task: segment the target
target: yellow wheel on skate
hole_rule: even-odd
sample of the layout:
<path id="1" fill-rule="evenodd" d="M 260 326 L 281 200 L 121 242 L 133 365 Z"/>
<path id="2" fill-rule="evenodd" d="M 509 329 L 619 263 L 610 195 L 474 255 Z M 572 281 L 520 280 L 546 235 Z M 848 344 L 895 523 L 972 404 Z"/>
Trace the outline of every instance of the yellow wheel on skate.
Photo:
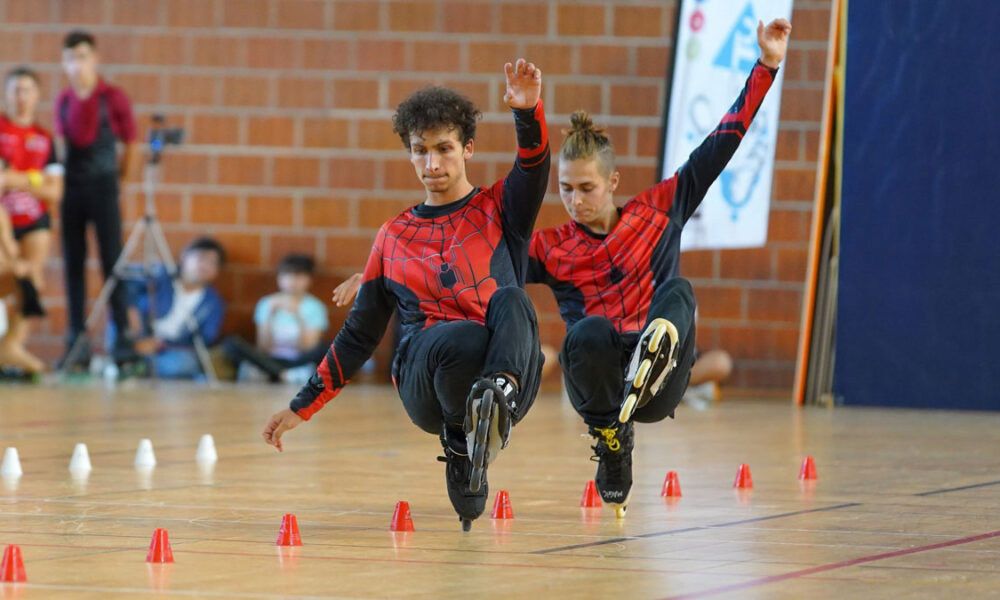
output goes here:
<path id="1" fill-rule="evenodd" d="M 616 518 L 620 519 L 624 519 L 626 515 L 627 507 L 625 506 L 618 506 L 614 508 L 615 512 Z"/>
<path id="2" fill-rule="evenodd" d="M 653 320 L 656 325 L 656 328 L 652 334 L 647 345 L 648 350 L 652 353 L 656 353 L 659 349 L 663 339 L 666 334 L 668 329 L 665 320 L 661 319 Z"/>
<path id="3" fill-rule="evenodd" d="M 647 358 L 640 363 L 633 381 L 633 387 L 637 388 L 641 388 L 645 385 L 647 376 L 652 366 L 652 361 Z"/>
<path id="4" fill-rule="evenodd" d="M 638 396 L 634 393 L 628 395 L 625 400 L 620 411 L 619 418 L 619 422 L 626 423 L 630 420 L 636 408 L 638 400 Z"/>

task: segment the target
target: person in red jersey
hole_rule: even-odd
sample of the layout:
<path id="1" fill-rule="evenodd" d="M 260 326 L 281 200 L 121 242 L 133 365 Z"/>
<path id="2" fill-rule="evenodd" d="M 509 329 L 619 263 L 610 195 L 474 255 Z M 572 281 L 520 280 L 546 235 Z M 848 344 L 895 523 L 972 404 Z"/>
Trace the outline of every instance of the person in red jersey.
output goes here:
<path id="1" fill-rule="evenodd" d="M 37 298 L 44 285 L 44 267 L 50 244 L 50 206 L 59 201 L 63 190 L 63 166 L 57 162 L 52 135 L 36 123 L 36 110 L 40 97 L 39 77 L 27 67 L 18 67 L 8 73 L 4 80 L 6 112 L 0 116 L 0 204 L 9 216 L 19 257 L 25 261 L 27 268 L 26 276 L 17 278 L 21 292 L 21 309 L 10 315 L 8 335 L 0 342 L 0 366 L 17 368 L 28 373 L 39 373 L 45 369 L 45 364 L 25 349 L 24 344 L 28 334 L 28 317 L 44 315 Z"/>
<path id="2" fill-rule="evenodd" d="M 383 336 L 393 311 L 399 314 L 403 334 L 393 362 L 393 378 L 408 415 L 423 430 L 441 437 L 449 497 L 466 531 L 483 512 L 488 490 L 485 469 L 509 440 L 510 428 L 524 417 L 537 393 L 541 363 L 536 315 L 523 287 L 528 266 L 528 244 L 547 185 L 550 157 L 541 97 L 541 70 L 521 59 L 505 65 L 506 85 L 505 103 L 512 109 L 517 140 L 517 157 L 509 174 L 489 187 L 475 187 L 467 178 L 466 161 L 473 157 L 476 120 L 481 114 L 470 101 L 448 88 L 432 87 L 417 91 L 398 106 L 392 123 L 426 192 L 424 201 L 383 224 L 377 235 L 352 309 L 317 372 L 286 409 L 272 416 L 262 433 L 266 442 L 282 450 L 282 434 L 309 418 L 335 397 L 371 354 Z"/>
<path id="3" fill-rule="evenodd" d="M 85 286 L 86 232 L 89 222 L 94 224 L 104 278 L 109 278 L 122 249 L 122 228 L 119 194 L 120 186 L 127 180 L 134 162 L 137 130 L 128 98 L 121 89 L 106 82 L 98 73 L 99 59 L 94 36 L 82 31 L 72 31 L 64 39 L 62 63 L 71 85 L 58 96 L 54 104 L 55 131 L 64 141 L 66 178 L 65 192 L 61 205 L 61 228 L 68 302 L 68 318 L 67 353 L 72 349 L 78 336 L 85 335 Z M 126 300 L 123 286 L 114 286 L 110 299 L 111 317 L 118 333 L 111 353 L 119 363 L 137 359 L 129 334 Z M 63 367 L 72 369 L 86 366 L 90 358 L 89 344 L 77 353 L 71 365 L 63 363 Z"/>
<path id="4" fill-rule="evenodd" d="M 681 230 L 735 152 L 773 80 L 786 51 L 791 25 L 782 18 L 757 27 L 761 55 L 738 99 L 716 127 L 676 173 L 618 207 L 612 197 L 620 179 L 609 138 L 582 110 L 571 117 L 572 126 L 560 148 L 559 181 L 560 196 L 572 222 L 536 232 L 531 240 L 529 282 L 545 283 L 552 289 L 568 331 L 559 357 L 569 398 L 593 435 L 598 466 L 595 481 L 602 498 L 622 516 L 629 500 L 632 483 L 633 422 L 656 422 L 672 415 L 687 386 L 695 348 L 695 300 L 690 284 L 678 275 Z"/>

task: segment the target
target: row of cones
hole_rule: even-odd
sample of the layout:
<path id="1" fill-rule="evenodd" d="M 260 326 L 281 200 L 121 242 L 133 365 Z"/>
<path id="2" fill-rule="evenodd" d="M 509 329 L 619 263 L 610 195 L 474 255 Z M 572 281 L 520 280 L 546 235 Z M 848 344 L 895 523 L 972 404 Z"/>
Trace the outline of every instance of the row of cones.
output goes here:
<path id="1" fill-rule="evenodd" d="M 580 506 L 584 508 L 598 508 L 602 506 L 602 502 L 594 481 L 590 480 L 585 486 Z M 680 498 L 682 494 L 677 472 L 671 470 L 666 476 L 661 492 L 661 497 Z M 750 467 L 746 464 L 739 464 L 737 474 L 733 487 L 739 489 L 751 489 L 753 485 Z M 805 456 L 799 474 L 799 480 L 818 480 L 814 459 L 810 456 Z"/>
<path id="2" fill-rule="evenodd" d="M 15 447 L 8 447 L 5 451 L 2 463 L 0 463 L 0 476 L 8 478 L 22 477 L 23 473 L 18 452 Z M 86 443 L 78 443 L 75 447 L 70 461 L 69 470 L 75 473 L 88 472 L 92 470 L 92 465 Z M 151 440 L 142 438 L 139 443 L 133 465 L 138 468 L 148 468 L 155 467 L 157 463 Z M 196 461 L 200 463 L 213 463 L 219 460 L 213 436 L 206 434 L 201 437 L 196 454 Z"/>

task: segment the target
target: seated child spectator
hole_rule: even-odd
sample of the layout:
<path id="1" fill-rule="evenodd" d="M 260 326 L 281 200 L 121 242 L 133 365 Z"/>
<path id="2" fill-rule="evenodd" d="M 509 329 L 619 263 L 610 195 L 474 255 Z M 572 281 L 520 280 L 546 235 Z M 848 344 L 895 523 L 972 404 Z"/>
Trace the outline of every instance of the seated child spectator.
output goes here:
<path id="1" fill-rule="evenodd" d="M 223 347 L 228 360 L 239 367 L 244 379 L 248 378 L 246 363 L 257 367 L 272 383 L 280 380 L 302 383 L 311 376 L 329 348 L 329 340 L 322 337 L 329 327 L 326 306 L 308 291 L 311 286 L 315 267 L 313 258 L 302 254 L 289 254 L 278 263 L 277 285 L 280 291 L 264 297 L 257 304 L 254 315 L 256 327 L 256 346 L 237 336 L 231 336 L 224 341 Z"/>
<path id="2" fill-rule="evenodd" d="M 225 253 L 219 242 L 207 237 L 200 237 L 189 243 L 180 254 L 178 278 L 172 279 L 164 268 L 157 269 L 148 285 L 146 279 L 129 281 L 129 317 L 131 330 L 142 332 L 142 337 L 135 342 L 136 351 L 145 358 L 157 377 L 183 379 L 202 378 L 204 374 L 194 343 L 193 331 L 198 331 L 207 347 L 217 342 L 224 317 L 224 302 L 212 284 L 216 279 L 225 260 Z"/>

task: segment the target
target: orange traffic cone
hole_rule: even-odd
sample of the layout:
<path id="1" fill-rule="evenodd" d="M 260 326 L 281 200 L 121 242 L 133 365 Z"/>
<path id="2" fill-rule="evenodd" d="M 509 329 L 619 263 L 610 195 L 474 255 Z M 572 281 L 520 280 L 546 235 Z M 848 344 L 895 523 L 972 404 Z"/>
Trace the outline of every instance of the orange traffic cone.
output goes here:
<path id="1" fill-rule="evenodd" d="M 174 560 L 169 542 L 167 530 L 158 527 L 154 532 L 146 559 L 146 562 L 157 563 L 173 563 Z"/>
<path id="2" fill-rule="evenodd" d="M 674 470 L 667 473 L 661 493 L 661 497 L 678 498 L 682 496 L 681 490 L 677 473 Z"/>
<path id="3" fill-rule="evenodd" d="M 497 494 L 491 516 L 492 519 L 513 519 L 514 517 L 508 492 L 501 490 Z"/>
<path id="4" fill-rule="evenodd" d="M 401 501 L 397 503 L 393 517 L 390 526 L 390 531 L 414 531 L 414 528 L 408 502 Z"/>
<path id="5" fill-rule="evenodd" d="M 0 566 L 0 582 L 22 582 L 26 581 L 26 573 L 20 549 L 18 545 L 8 545 L 5 549 Z"/>
<path id="6" fill-rule="evenodd" d="M 799 475 L 799 480 L 814 480 L 818 479 L 814 460 L 811 456 L 806 456 L 803 461 Z"/>
<path id="7" fill-rule="evenodd" d="M 580 507 L 587 508 L 598 508 L 602 507 L 602 502 L 594 481 L 590 480 L 586 484 L 580 504 Z"/>
<path id="8" fill-rule="evenodd" d="M 285 514 L 282 519 L 276 543 L 277 546 L 301 546 L 302 542 L 295 514 Z"/>
<path id="9" fill-rule="evenodd" d="M 733 487 L 740 489 L 748 489 L 753 487 L 753 483 L 749 466 L 746 464 L 739 464 L 738 472 Z"/>

